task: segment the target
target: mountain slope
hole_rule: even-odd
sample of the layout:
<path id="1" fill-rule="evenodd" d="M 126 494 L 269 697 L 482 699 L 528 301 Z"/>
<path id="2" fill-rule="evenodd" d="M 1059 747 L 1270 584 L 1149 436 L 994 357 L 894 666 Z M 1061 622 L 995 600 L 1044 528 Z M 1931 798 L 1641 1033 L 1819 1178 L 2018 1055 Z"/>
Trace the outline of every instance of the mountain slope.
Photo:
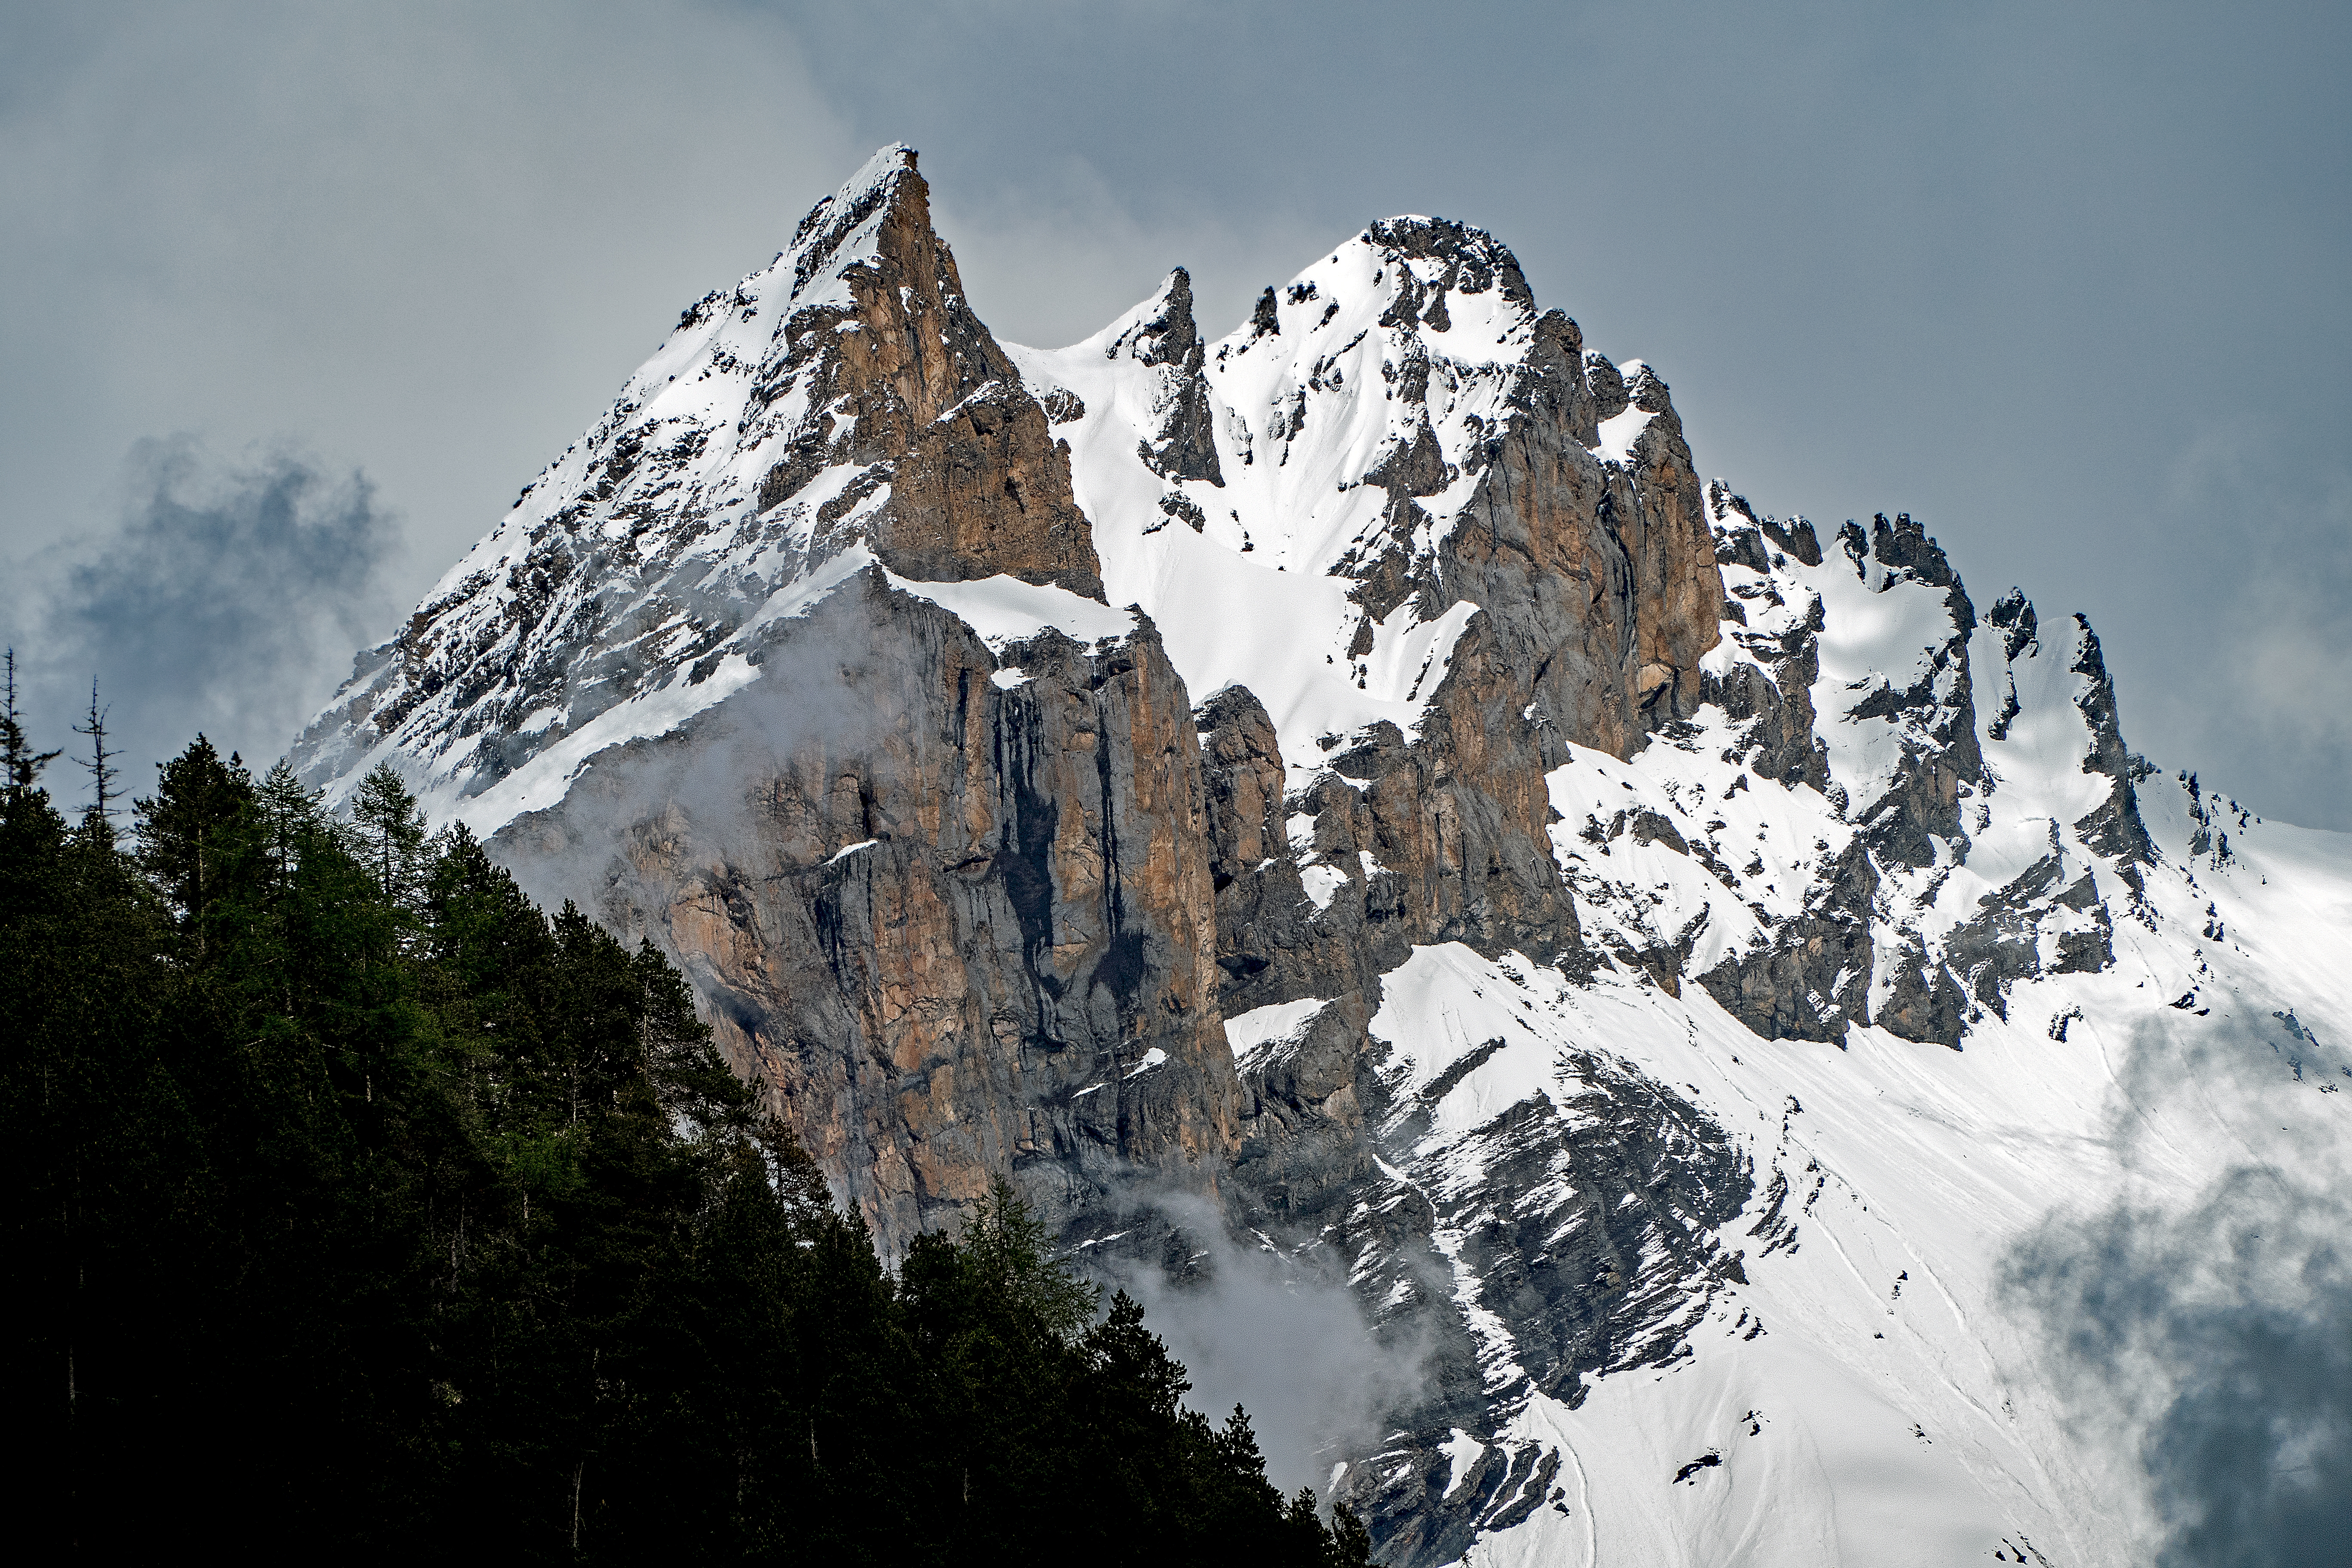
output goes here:
<path id="1" fill-rule="evenodd" d="M 336 793 L 386 759 L 548 896 L 570 896 L 679 955 L 736 1067 L 760 1081 L 888 1249 L 959 1215 L 1007 1170 L 1076 1248 L 1216 1300 L 1218 1269 L 1270 1268 L 1296 1292 L 1346 1289 L 1386 1360 L 1414 1373 L 1372 1434 L 1339 1429 L 1287 1463 L 1366 1510 L 1389 1562 L 2144 1561 L 2179 1511 L 2145 1482 L 2137 1426 L 2086 1427 L 2065 1294 L 2085 1279 L 2066 1215 L 2200 1213 L 2236 1170 L 2317 1149 L 2295 1178 L 2339 1203 L 2352 863 L 2342 837 L 2264 824 L 2130 754 L 2095 634 L 2011 591 L 1980 610 L 1926 531 L 1903 515 L 1821 535 L 1702 484 L 1664 380 L 1588 351 L 1567 316 L 1538 309 L 1507 248 L 1476 228 L 1424 217 L 1375 223 L 1265 295 L 1234 333 L 1203 339 L 1183 272 L 1089 340 L 1050 353 L 996 342 L 966 301 L 909 151 L 891 148 L 811 214 L 776 264 L 694 306 L 594 431 L 551 466 L 303 736 L 297 765 Z"/>

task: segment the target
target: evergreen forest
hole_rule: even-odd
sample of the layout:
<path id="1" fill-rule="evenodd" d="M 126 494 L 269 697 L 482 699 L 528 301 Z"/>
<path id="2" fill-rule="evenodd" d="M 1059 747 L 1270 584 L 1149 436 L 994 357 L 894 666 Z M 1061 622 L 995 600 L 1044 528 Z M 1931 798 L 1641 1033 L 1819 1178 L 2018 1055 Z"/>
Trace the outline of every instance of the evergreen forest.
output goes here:
<path id="1" fill-rule="evenodd" d="M 721 1058 L 678 971 L 649 944 L 631 951 L 570 904 L 550 917 L 461 828 L 429 836 L 415 801 L 383 769 L 335 816 L 281 764 L 259 778 L 200 738 L 158 772 L 152 795 L 122 801 L 95 702 L 89 728 L 94 802 L 72 820 L 51 799 L 10 688 L 0 811 L 0 1139 L 11 1307 L 5 1373 L 16 1537 L 30 1561 L 205 1547 L 247 1555 L 574 1562 L 1361 1565 L 1370 1543 L 1354 1517 L 1274 1489 L 1244 1412 L 1216 1425 L 1183 1405 L 1186 1374 L 1123 1294 L 1108 1302 L 1055 1259 L 1045 1231 L 1004 1184 L 960 1233 L 927 1235 L 887 1268 L 858 1215 L 835 1207 L 814 1164 Z"/>

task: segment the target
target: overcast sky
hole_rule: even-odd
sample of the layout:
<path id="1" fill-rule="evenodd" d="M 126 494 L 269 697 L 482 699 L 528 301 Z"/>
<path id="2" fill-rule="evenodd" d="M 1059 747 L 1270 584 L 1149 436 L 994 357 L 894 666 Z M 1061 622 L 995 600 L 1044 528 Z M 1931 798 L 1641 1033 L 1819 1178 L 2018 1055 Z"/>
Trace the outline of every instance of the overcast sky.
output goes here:
<path id="1" fill-rule="evenodd" d="M 961 4 L 953 5 L 43 5 L 0 0 L 0 626 L 29 663 L 46 744 L 64 742 L 67 693 L 100 675 L 136 768 L 195 724 L 261 758 L 585 425 L 696 296 L 767 261 L 805 209 L 882 142 L 915 143 L 976 308 L 1008 340 L 1070 342 L 1189 265 L 1211 331 L 1372 216 L 1433 212 L 1492 228 L 1516 249 L 1541 303 L 1566 309 L 1603 353 L 1649 360 L 1672 384 L 1700 466 L 1772 511 L 1837 521 L 1908 510 L 1945 543 L 1981 605 L 2017 582 L 2049 616 L 2087 611 L 2106 645 L 2132 745 L 2292 821 L 2352 827 L 2352 7 Z"/>

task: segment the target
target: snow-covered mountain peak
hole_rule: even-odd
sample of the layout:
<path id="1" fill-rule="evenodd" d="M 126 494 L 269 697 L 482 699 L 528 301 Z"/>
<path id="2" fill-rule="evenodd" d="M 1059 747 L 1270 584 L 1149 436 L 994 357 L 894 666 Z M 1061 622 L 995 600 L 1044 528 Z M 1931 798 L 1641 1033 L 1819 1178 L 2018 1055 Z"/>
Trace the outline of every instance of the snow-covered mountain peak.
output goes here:
<path id="1" fill-rule="evenodd" d="M 1539 312 L 1511 251 L 1482 229 L 1442 219 L 1404 216 L 1369 226 L 1261 298 L 1246 321 L 1213 343 L 1198 338 L 1189 278 L 1180 268 L 1155 293 L 1093 336 L 1061 351 L 1010 351 L 1071 444 L 1077 496 L 1093 522 L 1110 597 L 1138 603 L 1163 624 L 1172 656 L 1201 690 L 1243 681 L 1266 704 L 1291 766 L 1312 771 L 1342 741 L 1386 721 L 1412 732 L 1472 616 L 1517 616 L 1524 581 L 1485 582 L 1486 544 L 1457 545 L 1454 534 L 1480 507 L 1488 470 L 1532 446 L 1555 464 L 1572 447 L 1590 468 L 1574 489 L 1605 489 L 1601 464 L 1624 476 L 1623 507 L 1639 513 L 1663 481 L 1691 515 L 1678 529 L 1696 542 L 1696 484 L 1663 382 L 1642 368 L 1636 408 L 1616 367 L 1584 350 L 1577 325 L 1559 311 Z M 1630 712 L 1666 683 L 1696 685 L 1691 650 L 1604 677 L 1622 695 L 1558 692 L 1561 710 L 1612 708 L 1612 747 L 1631 742 Z M 1708 640 L 1712 587 L 1690 581 L 1685 608 Z M 1712 575 L 1704 549 L 1690 542 L 1671 575 Z"/>
<path id="2" fill-rule="evenodd" d="M 340 793 L 378 761 L 396 762 L 435 809 L 490 831 L 520 811 L 551 805 L 594 751 L 671 730 L 751 679 L 761 629 L 798 616 L 867 566 L 918 583 L 1007 576 L 1018 583 L 1100 602 L 1099 569 L 1060 453 L 1009 360 L 969 309 L 950 251 L 930 228 L 927 188 L 912 149 L 891 145 L 813 209 L 772 264 L 694 303 L 598 423 L 535 479 L 499 524 L 444 576 L 395 639 L 361 657 L 352 680 L 299 741 L 294 755 L 307 776 Z"/>
<path id="3" fill-rule="evenodd" d="M 886 208 L 917 172 L 918 155 L 911 147 L 894 143 L 878 150 L 835 195 L 819 202 L 800 222 L 789 251 L 795 298 L 813 304 L 821 297 L 811 286 L 820 289 L 853 263 L 876 261 Z"/>

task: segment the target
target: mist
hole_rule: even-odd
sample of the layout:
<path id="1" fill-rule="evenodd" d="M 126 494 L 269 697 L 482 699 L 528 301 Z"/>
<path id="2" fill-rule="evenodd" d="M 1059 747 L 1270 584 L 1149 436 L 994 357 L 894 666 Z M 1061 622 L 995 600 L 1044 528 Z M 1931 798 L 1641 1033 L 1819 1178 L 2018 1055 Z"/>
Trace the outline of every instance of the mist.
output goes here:
<path id="1" fill-rule="evenodd" d="M 552 908 L 569 898 L 634 941 L 642 936 L 670 946 L 662 918 L 671 894 L 647 886 L 631 852 L 640 836 L 691 839 L 714 858 L 763 877 L 777 869 L 761 796 L 779 780 L 826 763 L 861 772 L 872 766 L 864 753 L 874 747 L 873 666 L 891 658 L 863 616 L 864 588 L 852 582 L 808 613 L 771 624 L 747 653 L 761 677 L 672 731 L 598 753 L 553 809 L 517 818 L 493 837 L 494 850 L 532 898 Z M 722 587 L 684 598 L 688 608 L 726 614 L 731 593 L 756 605 L 760 591 Z"/>
<path id="2" fill-rule="evenodd" d="M 2175 1116 L 2196 1116 L 2209 1135 L 2242 1123 L 2280 1159 L 2238 1164 L 2184 1201 L 2168 1201 L 2154 1181 L 2089 1214 L 2055 1214 L 2012 1251 L 2001 1279 L 2007 1301 L 2039 1331 L 2048 1379 L 2088 1458 L 2121 1483 L 2137 1486 L 2157 1563 L 2213 1568 L 2261 1568 L 2334 1560 L 2352 1533 L 2352 1209 L 2344 1124 L 2352 1064 L 2334 1043 L 2320 1043 L 2288 1016 L 2271 1019 L 2158 1020 L 2141 1030 L 2123 1071 L 2116 1131 L 2130 1163 L 2157 1174 Z"/>
<path id="3" fill-rule="evenodd" d="M 398 531 L 363 472 L 331 473 L 297 449 L 261 449 L 224 459 L 188 437 L 138 443 L 122 466 L 121 510 L 111 529 L 61 544 L 31 570 L 45 591 L 19 599 L 5 635 L 16 652 L 28 723 L 42 749 L 86 750 L 68 731 L 86 713 L 94 679 L 110 746 L 121 751 L 119 787 L 128 798 L 152 788 L 152 764 L 177 753 L 200 731 L 259 769 L 270 763 L 350 670 L 352 649 L 381 637 L 393 614 L 380 572 Z M 88 793 L 53 772 L 48 783 L 62 800 Z"/>
<path id="4" fill-rule="evenodd" d="M 1336 1463 L 1376 1447 L 1387 1429 L 1385 1417 L 1423 1395 L 1426 1349 L 1417 1339 L 1375 1330 L 1346 1284 L 1316 1269 L 1312 1252 L 1295 1256 L 1232 1240 L 1222 1217 L 1199 1197 L 1168 1194 L 1152 1202 L 1201 1251 L 1178 1279 L 1158 1267 L 1113 1264 L 1106 1269 L 1114 1282 L 1144 1306 L 1147 1322 L 1187 1369 L 1192 1386 L 1186 1404 L 1220 1424 L 1237 1404 L 1245 1408 L 1265 1459 L 1268 1479 L 1286 1494 L 1307 1486 L 1322 1494 Z"/>

